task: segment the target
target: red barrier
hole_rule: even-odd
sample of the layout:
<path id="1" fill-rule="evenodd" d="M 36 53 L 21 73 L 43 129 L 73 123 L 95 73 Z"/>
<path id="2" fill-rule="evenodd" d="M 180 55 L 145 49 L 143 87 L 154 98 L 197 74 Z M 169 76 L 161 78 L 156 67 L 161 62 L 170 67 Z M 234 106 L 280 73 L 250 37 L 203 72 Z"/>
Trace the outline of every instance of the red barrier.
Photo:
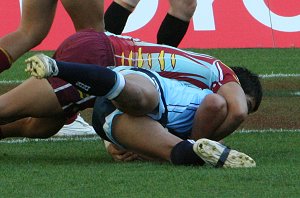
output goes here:
<path id="1" fill-rule="evenodd" d="M 282 48 L 295 47 L 300 47 L 300 0 L 289 0 L 285 1 L 279 0 L 228 0 L 224 1 L 206 0 L 198 0 L 198 4 L 197 9 L 191 22 L 187 34 L 179 47 L 186 48 L 260 48 L 278 47 Z M 139 38 L 146 41 L 152 42 L 156 42 L 156 33 L 169 7 L 167 0 L 162 1 L 154 0 L 142 0 L 132 16 L 130 18 L 124 34 Z M 49 34 L 42 44 L 35 48 L 37 50 L 50 50 L 54 49 L 68 36 L 74 32 L 73 26 L 69 17 L 59 3 L 53 26 Z M 20 8 L 19 1 L 15 0 L 1 0 L 0 5 L 0 37 L 16 29 L 20 20 Z M 112 0 L 105 0 L 105 9 L 106 9 Z"/>

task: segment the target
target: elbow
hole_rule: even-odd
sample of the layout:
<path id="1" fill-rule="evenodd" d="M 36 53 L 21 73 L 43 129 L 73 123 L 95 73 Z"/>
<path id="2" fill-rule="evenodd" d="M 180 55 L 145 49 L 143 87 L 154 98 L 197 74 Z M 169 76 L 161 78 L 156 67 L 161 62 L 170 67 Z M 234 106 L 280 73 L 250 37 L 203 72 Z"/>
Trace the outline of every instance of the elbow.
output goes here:
<path id="1" fill-rule="evenodd" d="M 248 115 L 247 112 L 243 111 L 236 111 L 232 113 L 232 119 L 235 120 L 236 123 L 241 123 L 245 121 Z"/>

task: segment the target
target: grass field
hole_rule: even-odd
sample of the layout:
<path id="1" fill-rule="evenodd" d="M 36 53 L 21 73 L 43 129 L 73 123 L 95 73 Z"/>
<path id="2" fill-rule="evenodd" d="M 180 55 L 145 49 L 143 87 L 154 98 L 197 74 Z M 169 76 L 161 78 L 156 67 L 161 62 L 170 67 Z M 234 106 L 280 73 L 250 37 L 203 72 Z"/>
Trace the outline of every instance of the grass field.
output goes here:
<path id="1" fill-rule="evenodd" d="M 116 163 L 106 154 L 102 144 L 97 137 L 75 137 L 55 138 L 47 140 L 7 139 L 0 142 L 0 179 L 1 197 L 296 197 L 300 197 L 300 109 L 299 105 L 300 93 L 300 49 L 220 49 L 216 50 L 200 50 L 219 58 L 229 65 L 243 65 L 263 76 L 262 80 L 264 91 L 264 97 L 259 111 L 248 119 L 241 127 L 238 132 L 225 139 L 226 144 L 248 154 L 256 160 L 257 167 L 250 169 L 217 169 L 209 167 L 176 167 L 168 164 L 148 163 L 144 162 Z M 32 54 L 28 53 L 17 62 L 10 71 L 4 73 L 0 76 L 1 86 L 0 92 L 4 92 L 26 78 L 23 60 Z M 90 111 L 86 111 L 83 114 L 89 122 Z"/>

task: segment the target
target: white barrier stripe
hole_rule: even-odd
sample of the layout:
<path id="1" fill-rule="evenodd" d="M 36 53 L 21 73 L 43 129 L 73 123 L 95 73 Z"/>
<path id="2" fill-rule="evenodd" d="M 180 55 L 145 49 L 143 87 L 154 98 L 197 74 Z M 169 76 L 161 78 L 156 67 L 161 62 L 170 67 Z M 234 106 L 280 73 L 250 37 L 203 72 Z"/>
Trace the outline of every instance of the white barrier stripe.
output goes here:
<path id="1" fill-rule="evenodd" d="M 77 136 L 66 136 L 54 137 L 46 139 L 28 139 L 30 138 L 15 139 L 1 140 L 0 143 L 1 145 L 2 143 L 11 144 L 27 143 L 34 142 L 53 142 L 72 141 L 98 141 L 101 139 L 100 137 L 96 135 L 92 136 L 81 136 L 75 135 Z M 273 129 L 269 128 L 271 129 L 264 129 L 260 130 L 254 129 L 244 129 L 236 131 L 235 133 L 245 134 L 252 133 L 275 133 L 282 132 L 286 133 L 290 132 L 295 133 L 300 133 L 300 129 Z"/>

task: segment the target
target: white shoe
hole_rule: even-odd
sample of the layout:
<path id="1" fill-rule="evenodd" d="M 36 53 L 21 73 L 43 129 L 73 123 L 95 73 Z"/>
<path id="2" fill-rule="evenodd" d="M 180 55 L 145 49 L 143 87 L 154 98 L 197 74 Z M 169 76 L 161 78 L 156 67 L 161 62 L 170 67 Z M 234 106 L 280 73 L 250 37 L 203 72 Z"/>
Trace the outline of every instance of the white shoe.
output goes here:
<path id="1" fill-rule="evenodd" d="M 235 151 L 237 150 L 232 150 L 218 142 L 203 138 L 198 140 L 197 140 L 195 144 L 193 145 L 193 149 L 196 154 L 207 163 L 212 165 L 216 167 L 234 168 L 251 167 L 255 167 L 256 165 L 255 161 L 252 158 L 245 154 L 241 152 Z"/>
<path id="2" fill-rule="evenodd" d="M 73 136 L 90 135 L 96 135 L 96 133 L 93 127 L 91 126 L 86 122 L 84 120 L 80 115 L 78 115 L 75 121 L 70 124 L 66 125 L 64 125 L 62 129 L 55 135 L 58 136 Z"/>
<path id="3" fill-rule="evenodd" d="M 55 60 L 43 54 L 37 54 L 25 60 L 25 62 L 27 65 L 26 69 L 24 70 L 27 72 L 32 76 L 34 76 L 38 78 L 45 78 L 53 76 L 56 76 L 58 73 L 58 68 Z"/>

